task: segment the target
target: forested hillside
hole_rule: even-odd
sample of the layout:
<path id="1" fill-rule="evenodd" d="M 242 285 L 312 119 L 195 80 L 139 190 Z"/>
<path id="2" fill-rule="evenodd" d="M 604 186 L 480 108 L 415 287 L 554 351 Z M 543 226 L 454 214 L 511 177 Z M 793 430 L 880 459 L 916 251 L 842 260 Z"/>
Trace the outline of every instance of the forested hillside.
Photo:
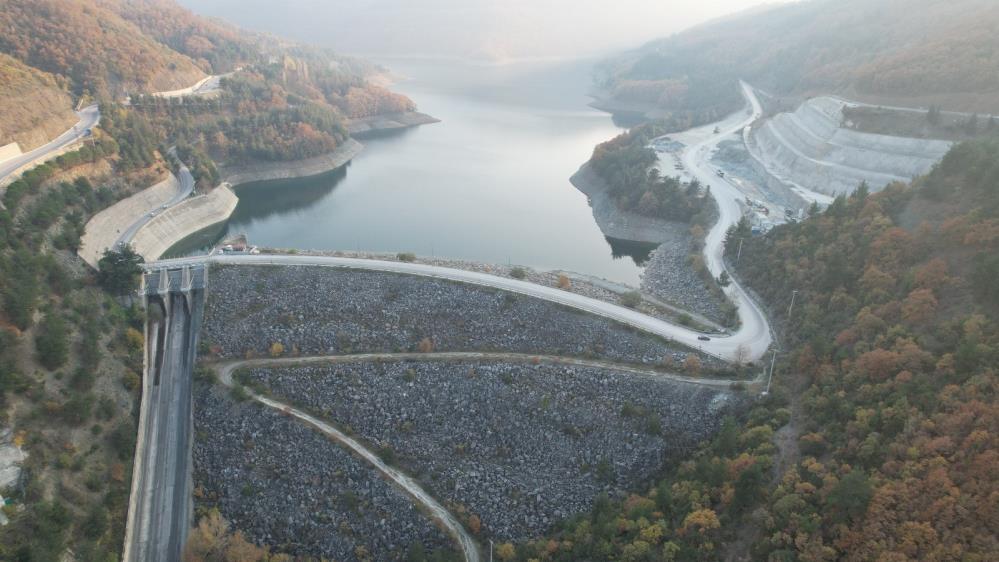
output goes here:
<path id="1" fill-rule="evenodd" d="M 18 142 L 22 150 L 30 150 L 59 135 L 73 125 L 78 120 L 72 111 L 72 101 L 64 86 L 54 77 L 27 66 L 15 59 L 0 53 L 0 146 L 13 142 Z"/>
<path id="2" fill-rule="evenodd" d="M 702 196 L 701 187 L 695 178 L 690 184 L 682 184 L 677 177 L 663 176 L 654 166 L 657 162 L 657 154 L 648 146 L 649 140 L 673 130 L 674 124 L 654 123 L 639 126 L 597 146 L 590 161 L 592 168 L 610 188 L 610 193 L 619 209 L 635 212 L 642 215 L 674 221 L 697 224 L 705 228 L 709 227 L 713 216 L 714 202 L 710 197 Z"/>
<path id="3" fill-rule="evenodd" d="M 76 559 L 102 562 L 120 559 L 129 493 L 143 346 L 143 311 L 116 288 L 135 286 L 134 263 L 95 276 L 76 255 L 84 225 L 93 214 L 161 177 L 165 171 L 153 151 L 148 162 L 131 161 L 135 147 L 123 147 L 99 130 L 93 142 L 30 171 L 4 191 L 0 213 L 0 432 L 27 453 L 19 482 L 0 491 L 7 502 L 2 511 L 10 523 L 0 527 L 0 560 L 43 562 L 65 560 L 68 548 Z M 124 143 L 138 135 L 124 122 L 116 131 Z"/>
<path id="4" fill-rule="evenodd" d="M 257 61 L 261 57 L 262 37 L 246 33 L 224 22 L 198 16 L 170 0 L 99 0 L 100 4 L 124 19 L 136 25 L 142 32 L 175 51 L 189 57 L 206 73 L 219 74 L 231 71 L 241 64 Z"/>
<path id="5" fill-rule="evenodd" d="M 744 242 L 736 271 L 768 307 L 782 335 L 773 391 L 740 420 L 729 420 L 718 435 L 688 460 L 667 469 L 666 476 L 649 490 L 620 501 L 600 501 L 591 514 L 561 524 L 551 539 L 502 548 L 508 559 L 568 560 L 798 560 L 987 561 L 999 556 L 999 521 L 995 489 L 999 488 L 999 405 L 996 394 L 999 345 L 999 138 L 959 144 L 932 173 L 909 186 L 897 184 L 874 196 L 861 189 L 802 222 L 780 226 L 764 237 L 752 237 L 747 223 L 732 229 L 727 248 L 733 262 L 738 238 Z M 788 306 L 794 290 L 798 291 L 793 309 Z"/>
<path id="6" fill-rule="evenodd" d="M 0 86 L 0 145 L 18 139 L 29 149 L 65 131 L 75 120 L 71 109 L 76 100 L 102 102 L 109 132 L 119 118 L 138 119 L 144 126 L 129 128 L 138 136 L 123 144 L 122 160 L 126 168 L 133 163 L 148 165 L 152 152 L 163 142 L 177 143 L 230 164 L 251 160 L 294 160 L 331 152 L 347 138 L 346 120 L 416 110 L 412 100 L 376 85 L 369 79 L 381 70 L 370 62 L 238 29 L 225 23 L 200 17 L 168 0 L 8 0 L 0 14 L 0 69 L 5 79 Z M 220 94 L 212 99 L 157 99 L 145 93 L 189 87 L 208 74 L 227 74 Z M 121 101 L 128 93 L 132 100 L 131 107 Z"/>
<path id="7" fill-rule="evenodd" d="M 735 84 L 740 78 L 778 94 L 838 93 L 868 101 L 918 106 L 940 105 L 948 109 L 999 113 L 999 75 L 993 70 L 999 66 L 999 4 L 991 0 L 809 0 L 759 9 L 713 22 L 652 43 L 604 64 L 599 82 L 609 103 L 693 114 L 732 111 L 742 104 Z"/>
<path id="8" fill-rule="evenodd" d="M 74 94 L 80 95 L 86 92 L 96 97 L 121 97 L 127 92 L 169 90 L 189 86 L 205 75 L 189 58 L 178 53 L 142 33 L 136 26 L 120 17 L 113 11 L 85 0 L 5 0 L 0 16 L 0 50 L 39 70 L 67 78 Z"/>

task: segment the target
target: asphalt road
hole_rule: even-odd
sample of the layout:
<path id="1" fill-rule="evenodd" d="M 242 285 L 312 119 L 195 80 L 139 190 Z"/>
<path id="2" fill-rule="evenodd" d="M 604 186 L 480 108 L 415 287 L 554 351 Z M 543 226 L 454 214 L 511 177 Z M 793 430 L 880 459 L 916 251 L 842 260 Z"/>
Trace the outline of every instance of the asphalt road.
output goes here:
<path id="1" fill-rule="evenodd" d="M 192 175 L 186 165 L 181 163 L 178 176 L 180 186 L 175 196 L 159 208 L 151 210 L 145 214 L 122 232 L 116 241 L 114 247 L 118 248 L 125 244 L 129 244 L 139 230 L 160 214 L 183 201 L 193 192 L 195 183 Z"/>
<path id="2" fill-rule="evenodd" d="M 0 165 L 0 181 L 1 181 L 24 165 L 41 159 L 88 135 L 87 131 L 99 124 L 100 116 L 99 107 L 95 104 L 82 109 L 77 114 L 80 119 L 78 124 L 47 144 L 33 150 L 20 156 L 4 161 Z"/>
<path id="3" fill-rule="evenodd" d="M 133 497 L 134 509 L 130 523 L 125 556 L 127 562 L 163 561 L 172 562 L 181 560 L 181 551 L 190 527 L 192 486 L 190 481 L 192 406 L 191 386 L 194 355 L 192 318 L 183 300 L 175 295 L 169 307 L 160 369 L 156 369 L 154 357 L 150 359 L 150 367 L 146 384 L 145 425 L 141 428 L 144 447 L 139 458 Z"/>
<path id="4" fill-rule="evenodd" d="M 447 280 L 500 289 L 550 301 L 612 319 L 675 341 L 725 360 L 735 360 L 740 353 L 740 346 L 745 346 L 746 360 L 762 356 L 770 342 L 768 326 L 761 316 L 755 323 L 750 319 L 749 325 L 756 328 L 742 328 L 729 337 L 712 337 L 710 341 L 698 340 L 701 333 L 651 317 L 635 310 L 555 288 L 484 273 L 422 264 L 341 257 L 296 255 L 222 255 L 200 256 L 162 260 L 148 264 L 149 268 L 170 267 L 208 263 L 235 265 L 294 265 L 317 266 L 408 274 Z"/>
<path id="5" fill-rule="evenodd" d="M 728 179 L 719 177 L 710 163 L 710 157 L 722 140 L 742 131 L 762 116 L 762 108 L 748 84 L 741 83 L 748 110 L 736 113 L 721 122 L 690 131 L 684 134 L 696 140 L 684 150 L 681 158 L 690 177 L 696 178 L 704 185 L 709 185 L 719 208 L 719 219 L 706 236 L 704 251 L 705 264 L 714 277 L 718 278 L 725 269 L 723 257 L 725 238 L 730 227 L 738 223 L 742 216 L 740 202 L 745 196 Z M 731 275 L 732 281 L 724 290 L 727 297 L 737 305 L 741 326 L 730 338 L 718 338 L 720 342 L 730 344 L 723 349 L 730 354 L 736 351 L 731 345 L 742 346 L 747 355 L 744 359 L 756 359 L 762 356 L 772 343 L 771 330 L 765 314 Z M 721 131 L 717 134 L 713 133 L 716 127 Z M 736 358 L 733 354 L 727 358 Z"/>

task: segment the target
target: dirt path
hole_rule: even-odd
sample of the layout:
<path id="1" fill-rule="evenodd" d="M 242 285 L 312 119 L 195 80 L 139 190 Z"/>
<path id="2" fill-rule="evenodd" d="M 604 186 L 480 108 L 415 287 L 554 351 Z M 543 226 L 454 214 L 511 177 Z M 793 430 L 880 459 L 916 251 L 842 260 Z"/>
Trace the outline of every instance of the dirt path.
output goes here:
<path id="1" fill-rule="evenodd" d="M 466 562 L 479 562 L 480 558 L 478 545 L 458 520 L 429 494 L 411 477 L 385 463 L 374 453 L 355 440 L 331 425 L 287 404 L 257 394 L 246 388 L 251 398 L 266 406 L 291 416 L 322 433 L 353 452 L 397 485 L 409 495 L 430 514 L 432 518 L 457 540 L 462 550 Z M 223 365 L 218 368 L 220 381 L 227 386 L 233 386 L 232 374 L 234 370 L 256 362 L 242 361 Z"/>

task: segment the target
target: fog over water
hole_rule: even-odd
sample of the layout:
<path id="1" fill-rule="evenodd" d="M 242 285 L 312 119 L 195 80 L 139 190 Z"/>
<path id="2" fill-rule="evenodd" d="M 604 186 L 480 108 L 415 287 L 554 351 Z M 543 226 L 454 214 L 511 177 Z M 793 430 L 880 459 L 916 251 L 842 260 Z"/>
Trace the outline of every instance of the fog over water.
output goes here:
<path id="1" fill-rule="evenodd" d="M 345 170 L 323 177 L 282 184 L 262 184 L 239 189 L 240 203 L 224 234 L 247 233 L 255 245 L 309 249 L 402 252 L 570 270 L 637 285 L 649 247 L 607 240 L 597 227 L 585 196 L 568 183 L 571 175 L 588 159 L 596 145 L 623 132 L 608 115 L 588 107 L 592 67 L 601 58 L 582 54 L 630 48 L 709 18 L 762 3 L 758 0 L 705 0 L 700 2 L 621 0 L 612 4 L 587 0 L 421 0 L 335 0 L 180 0 L 200 13 L 219 16 L 242 26 L 370 57 L 403 78 L 392 88 L 410 96 L 421 110 L 441 119 L 442 123 L 361 140 L 367 147 Z"/>
<path id="2" fill-rule="evenodd" d="M 367 147 L 345 170 L 322 177 L 297 181 L 250 185 L 237 190 L 240 202 L 224 234 L 247 233 L 252 243 L 266 246 L 324 250 L 409 251 L 421 254 L 576 271 L 628 283 L 638 283 L 641 267 L 625 251 L 639 257 L 650 249 L 608 242 L 597 227 L 585 196 L 569 184 L 569 177 L 589 158 L 594 146 L 621 132 L 608 115 L 588 107 L 585 92 L 591 61 L 491 65 L 460 62 L 380 59 L 395 72 L 408 78 L 393 87 L 417 100 L 421 108 L 443 122 L 361 140 Z"/>
<path id="3" fill-rule="evenodd" d="M 247 28 L 276 33 L 289 38 L 320 44 L 351 54 L 443 56 L 499 61 L 512 59 L 546 57 L 574 57 L 637 47 L 645 41 L 670 34 L 707 20 L 766 3 L 762 0 L 620 0 L 613 2 L 602 0 L 281 0 L 179 0 L 183 4 L 203 14 L 222 17 Z"/>

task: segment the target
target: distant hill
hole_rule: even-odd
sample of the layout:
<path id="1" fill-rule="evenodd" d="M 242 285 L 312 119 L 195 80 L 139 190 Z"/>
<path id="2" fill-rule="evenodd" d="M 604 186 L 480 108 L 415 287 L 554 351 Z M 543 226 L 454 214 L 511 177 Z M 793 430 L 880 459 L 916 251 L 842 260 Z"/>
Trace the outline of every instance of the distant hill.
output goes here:
<path id="1" fill-rule="evenodd" d="M 66 130 L 77 121 L 72 109 L 72 100 L 62 84 L 53 76 L 34 69 L 7 55 L 0 54 L 0 146 L 13 142 L 18 142 L 22 150 L 29 150 L 41 145 Z"/>
<path id="2" fill-rule="evenodd" d="M 999 6 L 995 0 L 813 0 L 754 10 L 706 24 L 661 40 L 657 40 L 604 64 L 599 71 L 604 104 L 614 110 L 728 112 L 741 104 L 735 84 L 740 77 L 777 94 L 811 95 L 821 93 L 836 93 L 869 102 L 913 106 L 941 105 L 948 109 L 999 113 Z"/>

